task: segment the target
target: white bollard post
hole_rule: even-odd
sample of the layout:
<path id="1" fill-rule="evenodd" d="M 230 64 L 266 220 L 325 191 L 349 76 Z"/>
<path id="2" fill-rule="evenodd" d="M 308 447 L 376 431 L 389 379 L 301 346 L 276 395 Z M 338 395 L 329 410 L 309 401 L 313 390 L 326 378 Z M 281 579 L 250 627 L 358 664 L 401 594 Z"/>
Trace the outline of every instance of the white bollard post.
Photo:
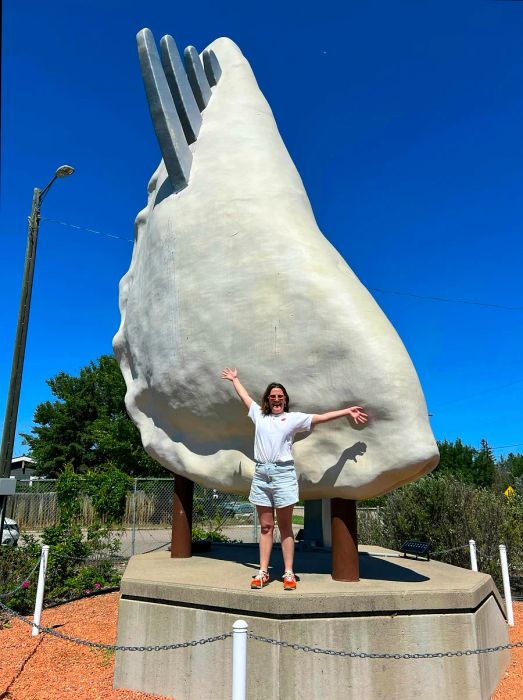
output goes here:
<path id="1" fill-rule="evenodd" d="M 136 509 L 137 487 L 137 477 L 134 480 L 134 485 L 132 501 L 132 536 L 131 551 L 133 557 L 135 554 L 136 528 Z"/>
<path id="2" fill-rule="evenodd" d="M 233 648 L 232 671 L 232 700 L 246 700 L 246 685 L 247 675 L 246 671 L 247 661 L 247 640 L 248 624 L 243 620 L 236 620 L 233 625 Z"/>
<path id="3" fill-rule="evenodd" d="M 33 619 L 32 636 L 38 636 L 39 631 L 36 625 L 40 624 L 44 593 L 49 547 L 48 545 L 43 545 L 42 549 L 36 595 L 34 614 Z"/>
<path id="4" fill-rule="evenodd" d="M 469 539 L 470 556 L 471 564 L 471 570 L 477 572 L 478 570 L 477 558 L 476 545 L 475 540 L 471 539 L 470 541 Z"/>
<path id="5" fill-rule="evenodd" d="M 499 547 L 504 593 L 505 602 L 507 614 L 507 621 L 509 626 L 514 626 L 514 621 L 512 599 L 511 595 L 509 574 L 506 550 L 506 546 L 500 543 Z"/>

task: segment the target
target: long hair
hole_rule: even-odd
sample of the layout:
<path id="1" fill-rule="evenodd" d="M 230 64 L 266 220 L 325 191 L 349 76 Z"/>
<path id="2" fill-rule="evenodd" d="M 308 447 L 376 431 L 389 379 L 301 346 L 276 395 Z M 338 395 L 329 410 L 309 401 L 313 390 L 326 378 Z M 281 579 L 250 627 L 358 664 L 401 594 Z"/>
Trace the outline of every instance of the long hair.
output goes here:
<path id="1" fill-rule="evenodd" d="M 271 410 L 269 402 L 269 396 L 271 392 L 274 388 L 278 388 L 282 390 L 285 398 L 285 402 L 284 411 L 289 413 L 290 400 L 287 392 L 285 388 L 282 384 L 278 383 L 270 383 L 267 387 L 264 393 L 262 399 L 261 408 L 263 415 L 271 415 Z"/>

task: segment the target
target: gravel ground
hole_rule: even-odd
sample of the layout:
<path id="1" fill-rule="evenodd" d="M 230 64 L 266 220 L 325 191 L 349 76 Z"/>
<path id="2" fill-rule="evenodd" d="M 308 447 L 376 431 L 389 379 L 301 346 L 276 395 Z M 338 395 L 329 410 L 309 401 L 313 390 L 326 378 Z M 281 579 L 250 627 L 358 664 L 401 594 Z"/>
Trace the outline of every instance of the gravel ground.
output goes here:
<path id="1" fill-rule="evenodd" d="M 78 700 L 164 700 L 159 696 L 124 690 L 113 690 L 112 685 L 114 658 L 113 654 L 77 645 L 57 639 L 49 635 L 31 636 L 29 626 L 19 620 L 14 620 L 0 631 L 0 700 L 65 700 L 71 698 Z M 119 593 L 112 593 L 84 599 L 44 611 L 41 622 L 63 633 L 94 641 L 113 643 L 116 637 L 116 625 Z M 523 693 L 523 648 L 513 649 L 511 665 L 492 700 L 521 700 Z M 523 603 L 515 603 L 515 626 L 510 632 L 511 642 L 523 640 Z"/>

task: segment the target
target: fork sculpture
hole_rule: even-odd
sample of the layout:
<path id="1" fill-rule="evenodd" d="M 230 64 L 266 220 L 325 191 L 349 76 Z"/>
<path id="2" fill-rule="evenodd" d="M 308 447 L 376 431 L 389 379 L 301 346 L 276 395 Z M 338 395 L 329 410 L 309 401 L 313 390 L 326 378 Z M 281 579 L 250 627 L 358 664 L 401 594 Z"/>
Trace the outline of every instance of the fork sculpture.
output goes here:
<path id="1" fill-rule="evenodd" d="M 269 106 L 258 87 L 249 64 L 235 44 L 224 37 L 213 42 L 200 56 L 192 46 L 185 49 L 183 62 L 172 36 L 162 37 L 159 54 L 152 33 L 144 28 L 136 37 L 147 99 L 163 159 L 149 183 L 147 207 L 136 218 L 134 250 L 130 268 L 120 283 L 121 324 L 113 345 L 127 384 L 126 406 L 140 430 L 145 449 L 168 469 L 209 487 L 246 494 L 253 474 L 252 427 L 229 384 L 219 379 L 222 366 L 238 366 L 242 381 L 252 395 L 259 397 L 270 380 L 285 383 L 291 398 L 291 409 L 317 413 L 356 404 L 364 406 L 371 420 L 362 428 L 340 420 L 320 426 L 294 446 L 302 498 L 339 497 L 358 499 L 379 495 L 432 470 L 438 463 L 438 451 L 429 424 L 425 401 L 412 363 L 399 337 L 367 290 L 319 230 L 301 180 L 279 134 Z"/>

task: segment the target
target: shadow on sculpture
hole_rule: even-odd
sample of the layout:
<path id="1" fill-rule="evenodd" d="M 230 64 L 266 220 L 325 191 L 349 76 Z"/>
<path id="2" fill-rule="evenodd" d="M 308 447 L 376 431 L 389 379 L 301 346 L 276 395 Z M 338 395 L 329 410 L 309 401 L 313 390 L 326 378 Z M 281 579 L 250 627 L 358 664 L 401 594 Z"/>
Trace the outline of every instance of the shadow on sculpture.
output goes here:
<path id="1" fill-rule="evenodd" d="M 344 467 L 347 461 L 351 460 L 357 463 L 357 457 L 362 456 L 366 453 L 367 449 L 366 443 L 360 441 L 343 451 L 337 463 L 326 470 L 324 474 L 318 483 L 320 485 L 326 484 L 333 485 L 336 481 L 341 471 Z"/>
<path id="2" fill-rule="evenodd" d="M 322 425 L 293 446 L 302 499 L 332 499 L 333 576 L 342 580 L 358 579 L 356 500 L 377 496 L 430 472 L 438 464 L 438 453 L 416 373 L 401 341 L 375 301 L 318 228 L 302 182 L 280 136 L 271 111 L 241 50 L 230 39 L 217 39 L 199 56 L 194 47 L 186 47 L 183 60 L 172 37 L 162 37 L 159 53 L 151 31 L 145 28 L 136 36 L 147 101 L 163 159 L 148 184 L 148 203 L 136 220 L 135 243 L 130 269 L 120 282 L 121 325 L 114 339 L 114 349 L 127 385 L 126 408 L 140 431 L 146 452 L 176 475 L 177 492 L 173 514 L 173 558 L 190 556 L 192 482 L 238 494 L 248 494 L 253 472 L 251 427 L 239 402 L 235 405 L 218 378 L 220 368 L 234 363 L 252 394 L 273 379 L 284 381 L 298 410 L 317 413 L 349 405 L 363 405 L 371 419 L 366 427 Z M 357 435 L 365 438 L 347 448 Z"/>
<path id="3" fill-rule="evenodd" d="M 174 193 L 174 189 L 170 181 L 171 180 L 166 179 L 158 190 L 155 200 L 155 206 L 158 206 L 164 200 L 170 196 Z"/>

